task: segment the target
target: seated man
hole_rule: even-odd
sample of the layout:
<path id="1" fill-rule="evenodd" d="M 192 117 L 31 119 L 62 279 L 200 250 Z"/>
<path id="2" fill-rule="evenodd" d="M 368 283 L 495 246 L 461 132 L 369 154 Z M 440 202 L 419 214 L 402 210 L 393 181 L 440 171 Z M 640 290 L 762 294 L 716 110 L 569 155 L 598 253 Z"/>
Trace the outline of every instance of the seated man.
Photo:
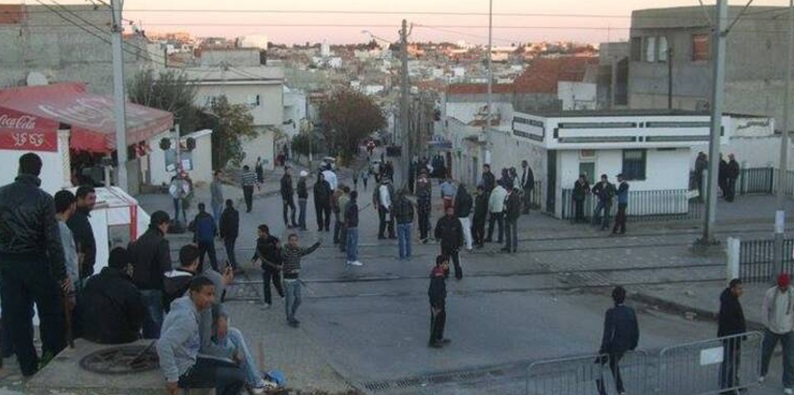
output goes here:
<path id="1" fill-rule="evenodd" d="M 171 310 L 165 318 L 160 337 L 156 345 L 160 363 L 166 380 L 166 392 L 171 395 L 177 394 L 179 388 L 215 388 L 217 395 L 239 395 L 245 384 L 245 372 L 232 362 L 219 359 L 199 356 L 200 341 L 199 322 L 201 313 L 211 308 L 215 295 L 215 287 L 211 280 L 203 276 L 198 276 L 191 279 L 188 294 L 175 300 L 171 306 Z"/>
<path id="2" fill-rule="evenodd" d="M 133 342 L 140 338 L 140 333 L 146 314 L 146 310 L 140 293 L 132 282 L 132 266 L 130 257 L 126 249 L 118 247 L 110 252 L 108 266 L 98 274 L 88 279 L 81 295 L 81 301 L 79 306 L 82 325 L 82 332 L 85 339 L 102 344 L 117 344 Z"/>
<path id="3" fill-rule="evenodd" d="M 170 311 L 170 305 L 173 301 L 187 293 L 191 279 L 196 275 L 200 265 L 200 253 L 198 247 L 189 244 L 183 246 L 179 252 L 179 261 L 181 266 L 164 274 L 163 287 L 164 306 L 166 311 Z"/>

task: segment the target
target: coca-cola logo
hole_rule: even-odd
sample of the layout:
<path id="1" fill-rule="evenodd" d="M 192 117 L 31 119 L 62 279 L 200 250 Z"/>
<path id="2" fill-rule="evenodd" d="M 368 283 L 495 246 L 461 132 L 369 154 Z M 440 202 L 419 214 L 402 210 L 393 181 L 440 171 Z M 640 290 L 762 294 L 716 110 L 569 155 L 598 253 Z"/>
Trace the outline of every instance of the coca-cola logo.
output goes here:
<path id="1" fill-rule="evenodd" d="M 0 114 L 0 127 L 15 129 L 26 130 L 31 130 L 35 129 L 36 125 L 36 117 L 32 116 L 24 115 L 17 117 L 12 117 L 7 114 Z"/>

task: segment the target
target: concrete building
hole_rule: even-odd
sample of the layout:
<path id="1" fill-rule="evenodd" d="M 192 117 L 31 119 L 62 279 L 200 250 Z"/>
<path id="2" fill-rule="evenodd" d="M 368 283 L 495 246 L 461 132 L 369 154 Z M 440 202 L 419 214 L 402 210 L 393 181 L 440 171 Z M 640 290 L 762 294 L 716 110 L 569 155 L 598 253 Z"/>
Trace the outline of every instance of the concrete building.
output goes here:
<path id="1" fill-rule="evenodd" d="M 90 92 L 110 96 L 113 92 L 113 80 L 110 35 L 111 13 L 104 7 L 95 8 L 91 5 L 48 5 L 0 4 L 0 83 L 0 87 L 24 86 L 29 75 L 34 72 L 45 77 L 50 83 L 61 82 L 84 82 Z M 130 81 L 139 70 L 163 68 L 165 64 L 165 51 L 160 49 L 160 45 L 137 35 L 125 36 L 124 45 L 125 78 Z M 63 18 L 68 18 L 80 26 L 71 23 Z"/>
<path id="2" fill-rule="evenodd" d="M 248 35 L 242 36 L 237 38 L 236 43 L 239 48 L 255 48 L 267 51 L 268 49 L 268 43 L 269 43 L 267 35 L 254 34 L 252 35 Z"/>
<path id="3" fill-rule="evenodd" d="M 265 64 L 264 54 L 264 50 L 257 48 L 212 48 L 210 49 L 203 49 L 199 51 L 199 65 L 202 67 L 218 67 L 224 64 L 239 67 L 255 67 Z"/>
<path id="4" fill-rule="evenodd" d="M 633 12 L 630 36 L 630 59 L 628 85 L 629 107 L 637 109 L 659 109 L 668 107 L 668 78 L 672 69 L 672 104 L 674 109 L 703 110 L 710 108 L 712 85 L 712 41 L 710 16 L 714 14 L 714 6 L 639 10 Z M 787 7 L 750 7 L 727 35 L 725 101 L 725 112 L 775 117 L 777 125 L 782 124 L 782 102 L 785 73 L 789 68 L 786 62 L 787 29 L 786 18 Z M 744 6 L 729 7 L 729 21 L 736 20 Z"/>
<path id="5" fill-rule="evenodd" d="M 226 96 L 231 104 L 244 104 L 248 106 L 254 119 L 254 124 L 258 133 L 257 137 L 243 143 L 243 147 L 245 155 L 244 163 L 252 166 L 258 157 L 262 157 L 266 169 L 273 169 L 275 161 L 276 144 L 284 144 L 281 129 L 284 119 L 284 74 L 280 68 L 260 67 L 211 67 L 186 69 L 189 78 L 195 80 L 198 87 L 196 98 L 197 105 L 207 108 L 215 97 Z"/>

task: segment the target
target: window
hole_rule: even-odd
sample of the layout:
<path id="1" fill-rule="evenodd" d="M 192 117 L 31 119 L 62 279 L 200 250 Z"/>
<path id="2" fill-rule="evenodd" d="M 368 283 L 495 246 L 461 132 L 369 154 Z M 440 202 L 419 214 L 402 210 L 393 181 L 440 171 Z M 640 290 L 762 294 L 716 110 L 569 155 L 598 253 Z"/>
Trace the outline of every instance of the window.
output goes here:
<path id="1" fill-rule="evenodd" d="M 622 173 L 627 180 L 645 180 L 646 176 L 646 150 L 642 149 L 628 149 L 623 151 Z"/>
<path id="2" fill-rule="evenodd" d="M 631 61 L 638 62 L 642 60 L 642 37 L 631 37 Z"/>
<path id="3" fill-rule="evenodd" d="M 667 38 L 661 35 L 658 39 L 658 61 L 664 63 L 668 62 L 668 54 L 669 48 Z"/>
<path id="4" fill-rule="evenodd" d="M 656 42 L 657 37 L 646 37 L 642 40 L 644 41 L 643 45 L 644 53 L 644 61 L 654 63 L 652 62 L 656 62 Z"/>
<path id="5" fill-rule="evenodd" d="M 260 95 L 249 95 L 247 99 L 247 104 L 252 107 L 255 107 L 260 105 Z"/>
<path id="6" fill-rule="evenodd" d="M 202 101 L 203 103 L 203 107 L 211 107 L 215 104 L 216 100 L 216 97 L 214 96 L 204 96 Z"/>
<path id="7" fill-rule="evenodd" d="M 710 52 L 710 40 L 708 34 L 696 34 L 692 36 L 692 61 L 696 62 L 701 61 L 705 61 L 710 60 L 711 55 Z"/>

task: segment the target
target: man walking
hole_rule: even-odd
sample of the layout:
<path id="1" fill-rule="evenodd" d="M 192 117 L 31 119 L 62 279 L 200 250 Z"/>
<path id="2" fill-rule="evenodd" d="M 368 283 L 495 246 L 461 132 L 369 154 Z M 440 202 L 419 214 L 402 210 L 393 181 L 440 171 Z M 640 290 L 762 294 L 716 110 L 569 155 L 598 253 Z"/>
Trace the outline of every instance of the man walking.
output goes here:
<path id="1" fill-rule="evenodd" d="M 215 220 L 206 212 L 204 203 L 198 203 L 198 209 L 199 211 L 193 221 L 193 229 L 194 234 L 193 241 L 198 245 L 200 252 L 200 260 L 202 271 L 205 269 L 204 264 L 204 255 L 208 254 L 212 269 L 220 273 L 218 265 L 214 241 L 215 237 L 218 233 Z"/>
<path id="2" fill-rule="evenodd" d="M 523 214 L 529 214 L 531 201 L 531 196 L 534 189 L 535 183 L 534 174 L 531 168 L 526 160 L 523 160 L 521 165 L 522 169 L 521 183 L 523 200 Z"/>
<path id="3" fill-rule="evenodd" d="M 442 254 L 437 256 L 435 266 L 432 270 L 430 276 L 430 284 L 428 290 L 431 314 L 430 337 L 428 346 L 434 348 L 441 348 L 445 345 L 450 343 L 449 339 L 444 338 L 445 321 L 446 321 L 445 303 L 447 294 L 446 289 L 446 274 L 449 270 L 448 261 L 448 257 Z"/>
<path id="4" fill-rule="evenodd" d="M 502 244 L 504 233 L 504 205 L 507 194 L 507 190 L 500 184 L 497 185 L 490 194 L 489 199 L 489 215 L 490 213 L 487 238 L 483 241 L 488 242 L 492 242 L 494 227 L 494 223 L 497 223 L 498 227 L 498 243 Z"/>
<path id="5" fill-rule="evenodd" d="M 225 201 L 226 207 L 221 215 L 220 222 L 220 237 L 223 241 L 229 262 L 234 272 L 240 269 L 236 259 L 235 248 L 236 240 L 239 234 L 239 213 L 233 206 L 233 201 L 229 199 Z"/>
<path id="6" fill-rule="evenodd" d="M 297 184 L 297 191 L 299 212 L 298 219 L 298 223 L 300 231 L 307 231 L 306 222 L 306 209 L 308 197 L 308 191 L 306 183 L 306 179 L 309 173 L 301 170 L 299 180 Z"/>
<path id="7" fill-rule="evenodd" d="M 288 236 L 288 244 L 281 250 L 281 257 L 283 261 L 283 266 L 284 286 L 286 295 L 285 308 L 288 325 L 294 328 L 299 327 L 299 322 L 295 317 L 296 312 L 301 303 L 301 284 L 299 277 L 302 257 L 310 254 L 316 250 L 320 245 L 320 240 L 307 249 L 299 246 L 299 239 L 297 234 L 293 233 Z"/>
<path id="8" fill-rule="evenodd" d="M 455 216 L 453 207 L 446 208 L 446 215 L 438 220 L 434 233 L 436 240 L 439 240 L 441 245 L 441 254 L 449 259 L 452 259 L 455 269 L 455 276 L 459 281 L 463 276 L 463 272 L 460 264 L 459 255 L 459 251 L 463 241 L 463 231 L 460 221 Z"/>
<path id="9" fill-rule="evenodd" d="M 81 186 L 76 190 L 77 208 L 75 214 L 71 217 L 67 223 L 74 236 L 78 254 L 81 258 L 80 263 L 80 279 L 84 279 L 94 274 L 94 267 L 96 260 L 96 253 L 97 249 L 92 227 L 89 220 L 91 211 L 96 203 L 96 194 L 94 188 L 90 186 Z"/>
<path id="10" fill-rule="evenodd" d="M 572 195 L 575 217 L 574 222 L 577 223 L 585 222 L 584 211 L 584 204 L 586 197 L 590 192 L 590 187 L 585 174 L 581 174 L 574 185 Z"/>
<path id="11" fill-rule="evenodd" d="M 609 228 L 609 216 L 615 192 L 614 186 L 608 182 L 608 176 L 605 174 L 601 174 L 601 181 L 594 186 L 592 190 L 593 195 L 597 197 L 598 202 L 594 212 L 593 221 L 593 225 L 601 224 L 601 230 L 605 230 Z M 603 217 L 601 217 L 601 213 L 603 210 Z"/>
<path id="12" fill-rule="evenodd" d="M 622 174 L 618 174 L 617 177 L 619 184 L 617 192 L 618 210 L 615 219 L 615 223 L 611 234 L 618 234 L 616 233 L 624 234 L 626 230 L 626 215 L 629 193 L 629 185 Z"/>
<path id="13" fill-rule="evenodd" d="M 471 223 L 468 216 L 471 214 L 473 203 L 471 196 L 466 190 L 465 184 L 461 183 L 458 187 L 454 203 L 455 215 L 461 223 L 466 250 L 471 252 L 473 248 L 473 244 L 471 228 Z"/>
<path id="14" fill-rule="evenodd" d="M 418 211 L 418 223 L 420 235 L 420 239 L 423 243 L 427 243 L 429 237 L 430 227 L 430 216 L 432 208 L 432 184 L 428 178 L 427 169 L 421 169 L 416 184 L 416 192 Z"/>
<path id="15" fill-rule="evenodd" d="M 284 166 L 284 174 L 280 181 L 280 190 L 283 206 L 283 220 L 286 228 L 294 227 L 293 228 L 299 227 L 296 221 L 296 209 L 294 201 L 294 190 L 291 175 L 291 170 L 289 166 Z M 291 214 L 289 218 L 292 223 L 288 222 L 288 210 L 291 210 Z"/>
<path id="16" fill-rule="evenodd" d="M 718 326 L 718 337 L 730 337 L 727 339 L 722 340 L 723 350 L 723 359 L 720 369 L 720 389 L 731 389 L 739 386 L 739 367 L 741 356 L 741 336 L 736 336 L 746 332 L 746 325 L 742 307 L 739 300 L 743 292 L 743 288 L 741 280 L 737 278 L 730 281 L 729 286 L 720 294 L 720 306 Z M 734 392 L 727 391 L 722 393 L 733 394 Z"/>
<path id="17" fill-rule="evenodd" d="M 279 239 L 271 235 L 267 225 L 263 224 L 258 226 L 258 235 L 255 253 L 252 259 L 252 266 L 258 259 L 260 262 L 260 266 L 262 270 L 263 286 L 264 309 L 270 308 L 272 304 L 272 299 L 270 286 L 271 282 L 279 295 L 283 298 L 284 294 L 280 273 L 282 268 L 281 247 Z"/>
<path id="18" fill-rule="evenodd" d="M 485 232 L 485 227 L 488 210 L 489 196 L 485 191 L 483 186 L 478 186 L 475 199 L 472 231 L 473 243 L 478 248 L 482 248 L 484 244 Z"/>
<path id="19" fill-rule="evenodd" d="M 519 197 L 519 190 L 516 186 L 509 193 L 505 201 L 505 218 L 506 222 L 505 235 L 506 243 L 502 251 L 509 253 L 517 253 L 517 221 L 521 214 L 521 201 Z"/>
<path id="20" fill-rule="evenodd" d="M 347 239 L 346 233 L 345 212 L 346 207 L 350 200 L 350 188 L 343 184 L 339 189 L 340 193 L 336 201 L 335 213 L 336 217 L 335 232 L 337 232 L 337 226 L 338 228 L 338 241 L 340 252 L 345 252 L 345 247 Z"/>
<path id="21" fill-rule="evenodd" d="M 738 163 L 735 158 L 734 154 L 728 154 L 729 161 L 727 165 L 726 184 L 726 200 L 729 202 L 733 202 L 735 197 L 735 191 L 736 181 L 740 174 L 740 167 Z"/>
<path id="22" fill-rule="evenodd" d="M 615 305 L 605 313 L 604 330 L 599 354 L 607 354 L 610 369 L 613 376 L 618 394 L 625 394 L 623 382 L 618 364 L 627 351 L 635 350 L 638 344 L 639 336 L 639 329 L 635 311 L 630 307 L 624 305 L 626 292 L 623 287 L 618 286 L 613 289 L 612 296 Z M 607 395 L 603 379 L 598 379 L 597 388 L 600 395 Z M 608 362 L 602 359 L 601 364 Z"/>
<path id="23" fill-rule="evenodd" d="M 168 229 L 170 220 L 168 214 L 162 211 L 156 211 L 151 215 L 149 229 L 137 240 L 129 245 L 128 250 L 130 254 L 133 266 L 133 282 L 140 291 L 147 309 L 147 315 L 144 321 L 142 332 L 145 339 L 155 339 L 159 337 L 163 318 L 163 275 L 172 270 L 169 243 L 164 237 Z"/>
<path id="24" fill-rule="evenodd" d="M 764 327 L 764 333 L 762 355 L 761 376 L 760 381 L 764 381 L 769 371 L 769 365 L 774 349 L 779 341 L 782 346 L 783 372 L 782 380 L 785 394 L 794 394 L 794 331 L 794 293 L 791 286 L 791 278 L 786 272 L 778 275 L 777 285 L 766 291 L 762 306 L 761 317 Z"/>
<path id="25" fill-rule="evenodd" d="M 407 196 L 408 191 L 404 188 L 398 192 L 394 206 L 394 217 L 397 223 L 396 227 L 398 237 L 399 255 L 400 261 L 411 260 L 411 229 L 413 224 L 414 214 L 414 208 L 412 203 Z"/>
<path id="26" fill-rule="evenodd" d="M 213 212 L 213 217 L 216 221 L 220 221 L 222 212 L 223 210 L 224 200 L 222 188 L 222 183 L 221 179 L 223 174 L 219 169 L 214 172 L 213 180 L 210 185 L 211 193 L 211 204 Z"/>
<path id="27" fill-rule="evenodd" d="M 350 199 L 345 208 L 343 215 L 345 219 L 346 233 L 346 237 L 347 241 L 345 246 L 347 255 L 347 265 L 354 266 L 360 266 L 364 265 L 358 260 L 358 238 L 359 234 L 358 230 L 359 220 L 359 209 L 357 203 L 358 191 L 355 190 L 350 192 Z"/>
<path id="28" fill-rule="evenodd" d="M 328 232 L 330 228 L 331 198 L 332 191 L 331 191 L 329 183 L 325 180 L 322 173 L 318 173 L 316 182 L 313 188 L 313 193 L 318 232 L 324 230 Z"/>
<path id="29" fill-rule="evenodd" d="M 55 215 L 55 207 L 52 196 L 40 189 L 41 158 L 32 152 L 20 156 L 18 174 L 14 182 L 0 188 L 0 295 L 3 317 L 3 332 L 8 331 L 10 340 L 15 351 L 22 375 L 29 378 L 39 370 L 39 360 L 33 340 L 33 306 L 35 301 L 39 316 L 43 358 L 45 362 L 55 357 L 65 346 L 62 294 L 69 292 L 72 286 L 66 271 L 63 248 Z"/>
<path id="30" fill-rule="evenodd" d="M 377 188 L 375 188 L 373 195 L 373 205 L 378 212 L 379 216 L 379 222 L 378 239 L 386 239 L 385 233 L 388 227 L 388 238 L 392 239 L 396 238 L 394 230 L 394 225 L 392 207 L 392 198 L 394 195 L 394 190 L 388 178 L 384 177 L 381 180 L 381 185 Z"/>
<path id="31" fill-rule="evenodd" d="M 243 168 L 243 172 L 241 182 L 244 194 L 244 198 L 246 206 L 246 212 L 249 213 L 252 211 L 253 193 L 254 187 L 257 181 L 257 176 L 254 172 L 250 171 L 250 167 L 246 164 Z"/>

